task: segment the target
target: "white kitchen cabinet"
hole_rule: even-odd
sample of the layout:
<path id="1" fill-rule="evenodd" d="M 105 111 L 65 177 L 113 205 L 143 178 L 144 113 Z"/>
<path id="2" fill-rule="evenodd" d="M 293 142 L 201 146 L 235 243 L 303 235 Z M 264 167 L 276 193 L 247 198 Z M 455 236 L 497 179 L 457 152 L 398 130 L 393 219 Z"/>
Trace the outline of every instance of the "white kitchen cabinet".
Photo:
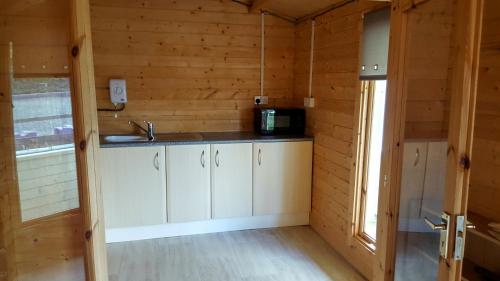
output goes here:
<path id="1" fill-rule="evenodd" d="M 210 219 L 211 215 L 210 180 L 210 145 L 182 145 L 166 146 L 166 153 L 167 183 L 167 211 L 169 223 L 194 221 Z"/>
<path id="2" fill-rule="evenodd" d="M 301 142 L 284 142 L 262 143 L 255 143 L 253 149 L 253 212 L 254 216 L 267 215 L 309 213 L 311 206 L 312 157 L 312 141 L 303 141 Z"/>
<path id="3" fill-rule="evenodd" d="M 212 219 L 239 217 L 248 217 L 252 216 L 252 143 L 237 143 L 235 144 L 215 144 L 211 145 L 211 151 L 212 167 L 211 171 L 212 191 L 211 195 L 212 199 Z"/>
<path id="4" fill-rule="evenodd" d="M 101 159 L 102 190 L 103 194 L 104 214 L 106 228 L 118 228 L 149 225 L 162 224 L 166 223 L 167 219 L 166 214 L 166 186 L 165 163 L 165 148 L 161 146 L 155 146 L 153 147 L 137 147 L 103 148 L 100 153 Z"/>

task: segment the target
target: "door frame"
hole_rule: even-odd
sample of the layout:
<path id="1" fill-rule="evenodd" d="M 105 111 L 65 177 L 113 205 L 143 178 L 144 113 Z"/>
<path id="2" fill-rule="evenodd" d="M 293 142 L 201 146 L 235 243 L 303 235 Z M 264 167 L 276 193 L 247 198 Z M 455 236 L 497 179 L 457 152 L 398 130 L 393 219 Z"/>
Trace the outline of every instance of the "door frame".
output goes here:
<path id="1" fill-rule="evenodd" d="M 470 177 L 470 159 L 472 150 L 473 130 L 476 96 L 483 8 L 484 0 L 458 0 L 453 22 L 455 26 L 451 43 L 454 48 L 452 59 L 453 67 L 450 87 L 455 91 L 450 97 L 450 120 L 448 136 L 448 151 L 446 177 L 444 211 L 452 215 L 448 239 L 449 243 L 448 258 L 439 260 L 439 281 L 461 281 L 462 262 L 453 259 L 456 216 L 466 215 L 468 190 Z M 390 281 L 394 279 L 400 196 L 401 177 L 403 154 L 402 142 L 404 138 L 406 109 L 406 92 L 404 88 L 404 73 L 407 33 L 408 11 L 427 1 L 413 1 L 413 5 L 408 5 L 408 0 L 393 0 L 391 4 L 391 24 L 388 72 L 388 90 L 386 116 L 381 173 L 381 187 L 379 201 L 377 232 L 377 245 L 373 276 L 373 280 L 382 281 Z"/>
<path id="2" fill-rule="evenodd" d="M 75 141 L 80 191 L 80 205 L 83 221 L 85 267 L 86 281 L 104 281 L 108 279 L 107 259 L 105 241 L 105 230 L 101 181 L 99 165 L 99 141 L 97 109 L 91 29 L 90 6 L 89 0 L 71 0 L 70 5 L 70 48 L 69 52 L 71 61 L 73 84 L 73 102 L 75 129 Z"/>
<path id="3" fill-rule="evenodd" d="M 82 221 L 78 229 L 83 229 L 82 233 L 84 242 L 85 273 L 87 281 L 108 281 L 102 205 L 98 164 L 99 142 L 98 138 L 96 101 L 90 21 L 90 13 L 89 0 L 71 0 L 69 4 L 68 24 L 71 31 L 70 39 L 69 62 L 73 71 L 69 75 L 72 79 L 72 97 L 73 119 L 75 126 L 75 137 L 80 208 L 38 219 L 37 223 L 43 224 L 67 216 L 82 216 Z M 2 127 L 0 146 L 6 152 L 0 154 L 0 184 L 0 246 L 6 249 L 4 255 L 7 268 L 6 280 L 17 280 L 18 271 L 16 261 L 16 242 L 15 231 L 20 228 L 19 202 L 15 162 L 15 152 L 12 116 L 11 108 L 12 100 L 10 93 L 9 79 L 12 72 L 6 61 L 2 61 L 0 65 L 0 91 L 5 91 L 6 95 L 0 95 L 0 107 L 6 110 L 0 110 L 0 123 Z M 10 56 L 7 50 L 1 49 L 2 55 L 6 57 Z M 32 226 L 31 221 L 27 226 Z"/>

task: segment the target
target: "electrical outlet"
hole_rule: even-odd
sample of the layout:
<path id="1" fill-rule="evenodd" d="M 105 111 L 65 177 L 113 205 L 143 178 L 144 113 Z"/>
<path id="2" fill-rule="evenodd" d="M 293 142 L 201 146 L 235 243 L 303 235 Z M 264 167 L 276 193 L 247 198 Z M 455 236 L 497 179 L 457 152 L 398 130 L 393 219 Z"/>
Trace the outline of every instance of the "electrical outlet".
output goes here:
<path id="1" fill-rule="evenodd" d="M 254 104 L 257 105 L 264 105 L 268 104 L 268 96 L 255 96 L 254 99 Z"/>
<path id="2" fill-rule="evenodd" d="M 304 98 L 304 107 L 313 108 L 314 108 L 315 104 L 315 99 L 312 97 L 308 97 Z"/>

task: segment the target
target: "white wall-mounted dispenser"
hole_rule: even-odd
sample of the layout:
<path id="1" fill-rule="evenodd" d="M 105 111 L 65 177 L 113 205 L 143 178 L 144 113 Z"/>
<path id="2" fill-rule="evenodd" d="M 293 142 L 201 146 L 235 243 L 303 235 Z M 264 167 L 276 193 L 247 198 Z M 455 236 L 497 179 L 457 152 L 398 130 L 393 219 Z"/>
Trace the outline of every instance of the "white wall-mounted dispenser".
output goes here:
<path id="1" fill-rule="evenodd" d="M 127 103 L 127 101 L 126 80 L 122 79 L 110 79 L 109 81 L 110 97 L 111 101 L 114 105 Z"/>

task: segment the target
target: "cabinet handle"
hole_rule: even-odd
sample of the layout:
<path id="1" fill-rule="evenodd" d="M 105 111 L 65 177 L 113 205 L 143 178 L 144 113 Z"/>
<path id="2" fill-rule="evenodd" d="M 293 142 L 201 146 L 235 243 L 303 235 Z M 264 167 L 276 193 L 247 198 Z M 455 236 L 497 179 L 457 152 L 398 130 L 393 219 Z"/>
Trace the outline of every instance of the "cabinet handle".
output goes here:
<path id="1" fill-rule="evenodd" d="M 154 164 L 155 169 L 159 171 L 159 152 L 157 152 L 154 157 L 153 162 L 153 166 Z"/>
<path id="2" fill-rule="evenodd" d="M 260 148 L 259 147 L 258 156 L 258 162 L 259 166 L 261 166 L 262 160 L 262 153 Z"/>
<path id="3" fill-rule="evenodd" d="M 215 156 L 215 163 L 218 168 L 220 165 L 219 156 L 219 152 L 217 149 Z"/>
<path id="4" fill-rule="evenodd" d="M 205 159 L 204 154 L 205 156 L 205 151 L 203 150 L 201 154 L 200 161 L 202 167 L 204 168 L 205 166 Z"/>
<path id="5" fill-rule="evenodd" d="M 416 150 L 414 165 L 416 167 L 418 164 L 420 160 L 420 152 L 418 147 Z"/>

